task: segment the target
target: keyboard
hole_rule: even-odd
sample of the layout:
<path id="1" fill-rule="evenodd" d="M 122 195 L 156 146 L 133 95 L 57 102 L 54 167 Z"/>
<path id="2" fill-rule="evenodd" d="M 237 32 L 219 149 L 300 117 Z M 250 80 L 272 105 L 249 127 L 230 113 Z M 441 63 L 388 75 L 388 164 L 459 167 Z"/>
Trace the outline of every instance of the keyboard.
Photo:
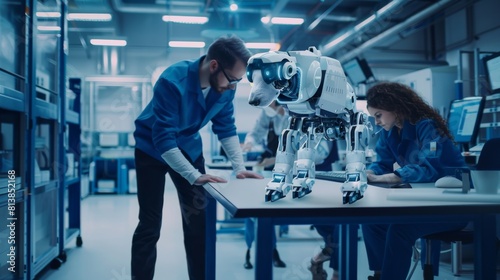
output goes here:
<path id="1" fill-rule="evenodd" d="M 339 182 L 346 182 L 345 171 L 316 171 L 315 175 L 316 179 L 320 179 L 325 180 Z"/>

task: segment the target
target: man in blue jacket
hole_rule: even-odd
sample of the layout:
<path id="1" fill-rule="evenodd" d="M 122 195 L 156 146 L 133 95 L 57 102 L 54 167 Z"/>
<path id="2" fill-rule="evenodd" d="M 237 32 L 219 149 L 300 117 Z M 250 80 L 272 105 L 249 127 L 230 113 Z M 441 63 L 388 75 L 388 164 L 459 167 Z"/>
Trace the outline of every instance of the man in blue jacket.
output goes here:
<path id="1" fill-rule="evenodd" d="M 136 128 L 134 135 L 136 141 L 135 158 L 137 176 L 139 211 L 139 222 L 133 236 L 131 268 L 133 280 L 153 280 L 156 258 L 156 245 L 160 235 L 165 181 L 165 173 L 169 174 L 177 190 L 183 221 L 184 243 L 190 280 L 205 280 L 205 247 L 206 221 L 207 205 L 214 203 L 201 185 L 211 182 L 226 182 L 223 178 L 206 174 L 202 149 L 202 141 L 199 130 L 211 121 L 213 131 L 218 137 L 231 162 L 237 178 L 263 178 L 258 174 L 245 169 L 235 125 L 233 102 L 236 86 L 246 71 L 247 62 L 251 55 L 241 39 L 233 36 L 219 38 L 211 44 L 206 55 L 191 61 L 181 61 L 170 66 L 162 73 L 155 85 L 153 98 L 135 122 Z"/>

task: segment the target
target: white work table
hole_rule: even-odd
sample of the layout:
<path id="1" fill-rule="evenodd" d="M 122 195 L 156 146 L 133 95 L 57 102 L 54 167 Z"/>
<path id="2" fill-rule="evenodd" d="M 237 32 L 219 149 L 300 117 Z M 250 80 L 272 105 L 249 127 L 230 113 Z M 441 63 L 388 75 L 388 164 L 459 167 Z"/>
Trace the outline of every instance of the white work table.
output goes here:
<path id="1" fill-rule="evenodd" d="M 299 199 L 292 199 L 291 192 L 284 198 L 274 202 L 264 202 L 265 187 L 269 179 L 232 179 L 227 183 L 221 184 L 217 183 L 207 184 L 203 187 L 236 218 L 257 217 L 257 229 L 255 279 L 272 279 L 272 229 L 275 224 L 322 224 L 335 223 L 341 225 L 340 250 L 340 279 L 357 279 L 357 233 L 355 229 L 357 224 L 372 223 L 397 223 L 461 220 L 474 221 L 475 259 L 475 279 L 494 279 L 496 271 L 496 246 L 492 246 L 496 241 L 495 214 L 500 213 L 500 195 L 479 195 L 474 193 L 462 194 L 457 190 L 447 190 L 435 188 L 433 184 L 412 184 L 413 189 L 388 189 L 372 186 L 368 187 L 363 198 L 352 204 L 342 204 L 341 183 L 317 180 L 311 193 Z M 215 244 L 210 244 L 209 249 L 214 251 L 207 253 L 207 265 L 208 279 L 215 279 Z M 209 230 L 207 240 L 215 243 L 215 228 Z M 416 200 L 408 199 L 414 195 Z"/>

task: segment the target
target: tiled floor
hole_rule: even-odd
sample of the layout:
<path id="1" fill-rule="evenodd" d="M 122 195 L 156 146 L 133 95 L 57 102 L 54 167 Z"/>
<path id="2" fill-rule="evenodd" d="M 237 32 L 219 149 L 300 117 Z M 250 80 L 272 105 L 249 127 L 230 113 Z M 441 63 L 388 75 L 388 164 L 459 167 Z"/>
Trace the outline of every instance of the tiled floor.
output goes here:
<path id="1" fill-rule="evenodd" d="M 130 250 L 132 234 L 137 222 L 138 207 L 135 195 L 94 195 L 82 200 L 82 229 L 83 247 L 70 247 L 67 251 L 67 261 L 57 270 L 48 269 L 40 274 L 37 278 L 43 280 L 130 280 Z M 180 214 L 174 187 L 167 184 L 165 196 L 164 221 L 161 238 L 158 244 L 158 257 L 156 265 L 155 279 L 172 279 L 179 280 L 188 279 L 182 238 Z M 311 256 L 319 251 L 322 241 L 316 231 L 311 231 L 308 226 L 291 225 L 288 235 L 278 239 L 278 249 L 283 260 L 287 264 L 287 268 L 274 268 L 274 279 L 285 280 L 311 279 L 310 273 L 307 269 Z M 217 279 L 226 280 L 247 280 L 254 279 L 254 271 L 243 268 L 246 245 L 242 234 L 234 233 L 232 234 L 219 234 L 217 240 Z M 359 242 L 358 279 L 366 279 L 369 274 L 364 244 Z M 461 277 L 453 277 L 448 266 L 442 266 L 438 279 L 473 279 L 472 275 L 468 274 Z M 422 272 L 419 266 L 411 279 L 422 279 Z M 329 278 L 332 270 L 328 270 Z"/>

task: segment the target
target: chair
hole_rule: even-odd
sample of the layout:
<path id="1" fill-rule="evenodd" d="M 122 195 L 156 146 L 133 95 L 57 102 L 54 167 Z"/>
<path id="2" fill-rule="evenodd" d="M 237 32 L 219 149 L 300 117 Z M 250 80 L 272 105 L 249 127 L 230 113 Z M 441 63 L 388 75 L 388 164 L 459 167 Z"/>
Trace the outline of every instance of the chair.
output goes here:
<path id="1" fill-rule="evenodd" d="M 426 262 L 424 266 L 424 280 L 430 280 L 434 278 L 433 269 L 431 262 L 431 240 L 438 240 L 444 242 L 451 243 L 451 254 L 452 258 L 451 263 L 451 267 L 453 275 L 459 275 L 463 272 L 462 267 L 462 244 L 473 243 L 473 231 L 467 228 L 462 230 L 436 233 L 423 237 L 426 241 Z M 484 145 L 479 157 L 477 164 L 471 168 L 479 170 L 500 170 L 500 162 L 497 158 L 500 151 L 500 138 L 494 138 L 487 141 Z"/>

